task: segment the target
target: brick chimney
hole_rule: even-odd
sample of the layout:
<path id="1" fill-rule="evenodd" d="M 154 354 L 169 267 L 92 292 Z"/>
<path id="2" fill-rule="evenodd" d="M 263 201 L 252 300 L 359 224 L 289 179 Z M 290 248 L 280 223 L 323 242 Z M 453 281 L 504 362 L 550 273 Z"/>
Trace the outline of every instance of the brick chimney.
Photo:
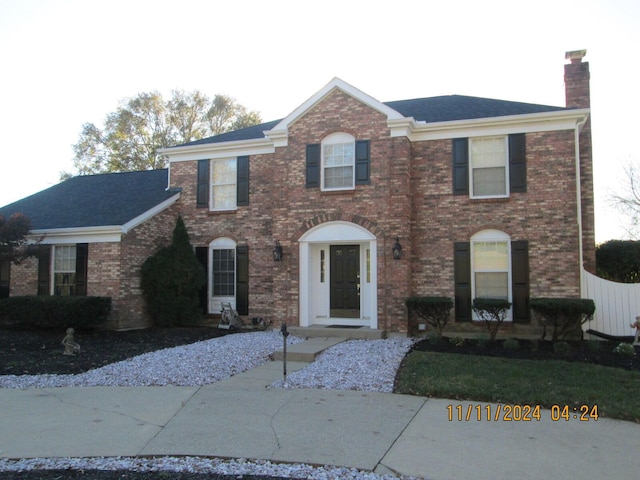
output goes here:
<path id="1" fill-rule="evenodd" d="M 590 108 L 590 83 L 589 62 L 583 63 L 582 60 L 586 54 L 586 50 L 572 51 L 566 52 L 565 58 L 571 62 L 565 65 L 565 86 L 566 108 Z"/>
<path id="2" fill-rule="evenodd" d="M 595 258 L 595 230 L 594 207 L 593 172 L 591 128 L 591 113 L 579 134 L 580 158 L 580 170 L 583 250 L 583 264 L 586 270 L 595 273 L 596 269 Z M 589 62 L 582 62 L 587 50 L 567 51 L 564 58 L 571 62 L 564 66 L 565 72 L 564 76 L 565 84 L 566 108 L 590 108 L 590 81 Z"/>

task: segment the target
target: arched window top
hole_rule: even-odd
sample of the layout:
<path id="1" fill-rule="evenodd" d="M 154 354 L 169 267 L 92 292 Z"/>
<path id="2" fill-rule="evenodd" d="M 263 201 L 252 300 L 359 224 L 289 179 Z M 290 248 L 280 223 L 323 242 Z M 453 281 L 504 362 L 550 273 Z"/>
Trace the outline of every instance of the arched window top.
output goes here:
<path id="1" fill-rule="evenodd" d="M 226 237 L 220 237 L 213 240 L 210 244 L 210 248 L 221 249 L 232 249 L 236 247 L 236 243 L 233 239 Z"/>
<path id="2" fill-rule="evenodd" d="M 333 144 L 339 144 L 354 143 L 356 138 L 347 133 L 343 132 L 337 132 L 329 135 L 325 137 L 322 141 L 322 145 Z"/>
<path id="3" fill-rule="evenodd" d="M 510 240 L 510 236 L 504 232 L 494 229 L 487 229 L 478 232 L 471 237 L 471 242 L 485 242 L 490 241 L 507 242 Z"/>

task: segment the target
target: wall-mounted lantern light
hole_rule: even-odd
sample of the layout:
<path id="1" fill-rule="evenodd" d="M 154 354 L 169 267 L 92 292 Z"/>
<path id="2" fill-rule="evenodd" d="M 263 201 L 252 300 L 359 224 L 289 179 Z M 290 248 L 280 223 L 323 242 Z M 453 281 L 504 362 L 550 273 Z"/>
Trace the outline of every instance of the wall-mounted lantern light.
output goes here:
<path id="1" fill-rule="evenodd" d="M 279 262 L 282 260 L 283 252 L 282 246 L 280 244 L 278 240 L 275 241 L 275 246 L 273 250 L 273 258 L 275 262 Z"/>
<path id="2" fill-rule="evenodd" d="M 397 260 L 401 259 L 402 255 L 402 246 L 399 242 L 399 238 L 397 236 L 394 244 L 392 248 L 393 257 L 396 261 Z"/>

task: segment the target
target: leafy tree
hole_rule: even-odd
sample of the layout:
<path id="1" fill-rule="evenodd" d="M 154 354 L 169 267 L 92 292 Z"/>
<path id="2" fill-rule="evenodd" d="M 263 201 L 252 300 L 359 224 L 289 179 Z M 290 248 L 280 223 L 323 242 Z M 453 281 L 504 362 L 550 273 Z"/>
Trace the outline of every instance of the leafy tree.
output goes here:
<path id="1" fill-rule="evenodd" d="M 171 93 L 170 99 L 165 101 L 159 92 L 141 93 L 135 97 L 123 100 L 117 110 L 107 115 L 102 129 L 92 123 L 84 123 L 78 142 L 73 145 L 74 153 L 73 165 L 80 175 L 110 172 L 121 172 L 165 168 L 167 159 L 157 153 L 158 149 L 196 140 L 252 125 L 259 124 L 262 120 L 257 112 L 249 111 L 230 97 L 223 95 L 217 95 L 211 99 L 199 91 L 187 92 L 176 90 Z M 67 178 L 72 175 L 62 171 L 61 179 Z"/>
<path id="2" fill-rule="evenodd" d="M 625 181 L 621 186 L 619 191 L 614 193 L 609 196 L 609 202 L 619 210 L 624 215 L 629 218 L 629 225 L 625 228 L 630 238 L 637 238 L 640 233 L 640 167 L 629 160 L 624 168 L 626 177 Z"/>
<path id="3" fill-rule="evenodd" d="M 613 281 L 627 283 L 636 283 L 640 282 L 640 241 L 626 240 L 611 240 L 598 246 L 596 250 L 596 258 L 597 272 L 600 277 Z"/>
<path id="4" fill-rule="evenodd" d="M 156 325 L 165 326 L 185 325 L 197 320 L 201 317 L 202 313 L 199 303 L 199 292 L 205 282 L 205 273 L 192 248 L 184 222 L 181 217 L 178 217 L 170 245 L 161 249 L 143 263 L 141 273 L 141 286 L 148 310 Z"/>
<path id="5" fill-rule="evenodd" d="M 0 214 L 0 259 L 12 261 L 16 263 L 25 258 L 29 253 L 26 248 L 27 236 L 31 229 L 31 223 L 28 217 L 20 213 L 16 213 L 7 219 Z"/>

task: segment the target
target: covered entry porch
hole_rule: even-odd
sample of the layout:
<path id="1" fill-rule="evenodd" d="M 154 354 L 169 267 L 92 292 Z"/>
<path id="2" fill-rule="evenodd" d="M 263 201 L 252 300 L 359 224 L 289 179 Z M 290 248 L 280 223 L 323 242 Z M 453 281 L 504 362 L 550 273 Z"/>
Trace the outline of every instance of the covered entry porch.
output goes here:
<path id="1" fill-rule="evenodd" d="M 344 221 L 336 221 L 322 224 L 311 229 L 299 238 L 300 258 L 300 327 L 317 326 L 321 328 L 330 327 L 336 329 L 345 328 L 378 330 L 377 309 L 377 244 L 376 237 L 366 229 L 353 223 Z"/>

